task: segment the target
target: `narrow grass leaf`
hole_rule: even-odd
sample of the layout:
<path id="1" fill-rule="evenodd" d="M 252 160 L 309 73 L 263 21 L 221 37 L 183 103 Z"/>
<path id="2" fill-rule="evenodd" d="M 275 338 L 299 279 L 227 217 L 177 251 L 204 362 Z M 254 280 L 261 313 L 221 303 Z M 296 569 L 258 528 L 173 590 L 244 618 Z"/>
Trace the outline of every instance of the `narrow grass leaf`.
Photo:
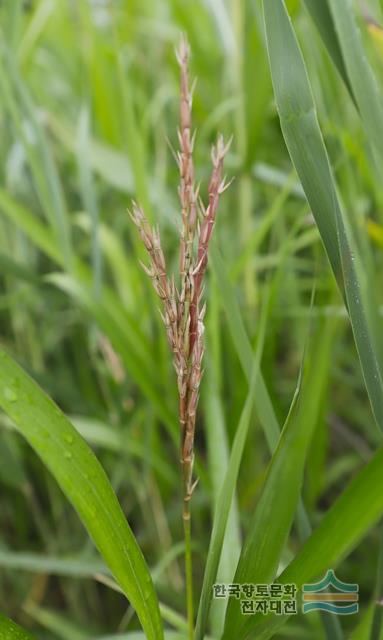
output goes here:
<path id="1" fill-rule="evenodd" d="M 82 197 L 85 210 L 89 213 L 91 222 L 91 259 L 94 291 L 96 295 L 99 295 L 101 287 L 102 267 L 99 233 L 99 212 L 94 182 L 89 160 L 90 154 L 90 117 L 88 105 L 83 105 L 80 111 L 77 134 L 77 159 L 79 174 L 79 179 Z"/>
<path id="2" fill-rule="evenodd" d="M 306 6 L 316 26 L 326 48 L 332 60 L 339 72 L 344 82 L 351 92 L 351 88 L 343 58 L 342 52 L 331 14 L 328 0 L 322 0 L 319 2 L 316 0 L 304 0 Z"/>
<path id="3" fill-rule="evenodd" d="M 15 552 L 0 550 L 0 567 L 35 573 L 45 573 L 53 575 L 68 576 L 79 578 L 90 578 L 99 573 L 108 573 L 106 565 L 97 558 L 71 557 L 56 557 L 26 552 Z"/>
<path id="4" fill-rule="evenodd" d="M 2 89 L 5 103 L 10 114 L 14 125 L 22 142 L 26 152 L 34 181 L 46 219 L 51 226 L 60 249 L 68 267 L 71 265 L 72 251 L 70 224 L 62 186 L 46 137 L 44 130 L 36 114 L 36 110 L 28 91 L 27 87 L 20 76 L 11 54 L 3 41 L 0 48 L 0 85 Z"/>
<path id="5" fill-rule="evenodd" d="M 264 340 L 267 312 L 266 314 L 267 305 L 265 304 L 260 324 L 257 347 L 253 362 L 248 394 L 246 400 L 235 435 L 229 462 L 215 510 L 206 566 L 199 605 L 195 635 L 195 640 L 203 640 L 206 628 L 209 610 L 212 597 L 212 588 L 216 577 L 221 554 L 231 506 L 236 487 L 239 470 L 248 431 L 257 387 L 256 383 L 259 372 L 261 356 Z"/>
<path id="6" fill-rule="evenodd" d="M 252 349 L 243 320 L 234 288 L 230 280 L 225 263 L 216 245 L 213 240 L 210 249 L 210 258 L 215 277 L 220 288 L 222 303 L 233 342 L 240 362 L 246 378 L 250 383 L 252 367 Z M 254 405 L 263 430 L 270 453 L 273 453 L 278 443 L 281 430 L 261 370 L 260 370 L 256 379 L 256 391 L 254 401 Z M 299 523 L 302 530 L 308 530 L 308 518 L 303 504 L 300 504 L 298 514 Z"/>
<path id="7" fill-rule="evenodd" d="M 383 159 L 383 95 L 366 53 L 359 28 L 357 24 L 353 0 L 331 0 L 328 4 L 333 18 L 347 71 L 355 98 L 370 144 L 377 154 L 378 158 L 378 166 L 381 166 Z"/>
<path id="8" fill-rule="evenodd" d="M 142 554 L 104 471 L 97 459 L 69 421 L 53 402 L 2 348 L 0 354 L 0 405 L 13 421 L 20 432 L 34 449 L 55 478 L 67 497 L 72 503 L 114 576 L 135 609 L 148 638 L 152 640 L 162 639 L 163 635 L 157 599 L 149 572 Z"/>
<path id="9" fill-rule="evenodd" d="M 242 368 L 248 381 L 250 381 L 253 362 L 252 349 L 241 314 L 234 288 L 231 283 L 228 275 L 226 267 L 218 248 L 213 241 L 210 248 L 210 261 L 221 292 L 221 298 L 229 328 Z M 280 429 L 268 391 L 261 370 L 256 378 L 256 391 L 254 400 L 257 413 L 265 433 L 265 436 L 271 451 L 273 451 L 278 441 L 280 433 Z"/>
<path id="10" fill-rule="evenodd" d="M 272 0 L 263 3 L 270 65 L 275 97 L 283 134 L 291 157 L 314 215 L 330 261 L 337 279 L 341 278 L 341 269 L 339 251 L 337 241 L 334 207 L 337 203 L 331 171 L 318 122 L 313 98 L 307 75 L 304 61 L 283 0 Z"/>
<path id="11" fill-rule="evenodd" d="M 302 382 L 298 381 L 296 392 L 277 447 L 272 457 L 265 480 L 260 498 L 250 525 L 233 582 L 242 584 L 251 583 L 268 583 L 275 578 L 280 558 L 286 542 L 297 506 L 301 489 L 307 452 L 318 418 L 323 387 L 326 382 L 327 367 L 330 356 L 334 332 L 334 322 L 331 320 L 321 326 L 310 339 L 309 347 L 304 356 Z M 230 598 L 227 612 L 224 639 L 229 640 L 233 637 L 239 637 L 239 628 L 246 622 L 241 612 L 239 601 Z"/>
<path id="12" fill-rule="evenodd" d="M 25 63 L 33 50 L 39 38 L 46 27 L 49 20 L 54 10 L 55 6 L 54 0 L 42 0 L 36 7 L 20 42 L 18 46 L 18 57 L 21 64 Z"/>
<path id="13" fill-rule="evenodd" d="M 352 551 L 361 539 L 379 519 L 383 513 L 383 493 L 381 489 L 383 478 L 383 448 L 380 448 L 375 454 L 368 464 L 355 476 L 346 489 L 324 516 L 320 524 L 307 541 L 294 559 L 276 580 L 280 584 L 295 583 L 299 589 L 306 583 L 319 578 L 330 568 L 335 568 L 346 555 Z M 267 640 L 273 636 L 289 617 L 268 616 L 266 617 L 257 615 L 248 621 L 237 640 L 248 639 L 255 637 L 259 640 Z"/>
<path id="14" fill-rule="evenodd" d="M 383 384 L 377 337 L 371 328 L 378 323 L 372 321 L 373 310 L 369 300 L 374 298 L 368 291 L 368 282 L 361 284 L 357 265 L 361 262 L 355 248 L 351 245 L 336 192 L 336 188 L 318 121 L 313 97 L 303 58 L 283 0 L 270 0 L 263 3 L 270 63 L 275 96 L 284 138 L 293 163 L 298 173 L 321 235 L 322 240 L 341 291 L 346 298 L 355 340 L 371 405 L 377 424 L 383 429 Z"/>
<path id="15" fill-rule="evenodd" d="M 220 293 L 213 273 L 209 285 L 209 313 L 207 317 L 207 325 L 206 344 L 208 348 L 205 354 L 206 361 L 203 390 L 203 401 L 206 429 L 206 438 L 208 458 L 208 465 L 212 488 L 212 498 L 211 513 L 213 518 L 228 465 L 230 452 L 222 391 L 222 333 Z M 233 498 L 216 578 L 217 582 L 231 583 L 239 559 L 242 541 L 241 542 L 240 520 L 237 496 L 235 491 Z M 223 600 L 213 600 L 210 609 L 210 627 L 213 636 L 217 638 L 222 636 L 227 602 Z"/>
<path id="16" fill-rule="evenodd" d="M 0 211 L 14 224 L 19 228 L 32 240 L 33 244 L 37 247 L 56 263 L 62 265 L 63 261 L 62 255 L 55 236 L 50 228 L 19 203 L 3 189 L 0 188 Z"/>
<path id="17" fill-rule="evenodd" d="M 227 427 L 225 421 L 223 403 L 216 382 L 213 378 L 212 364 L 208 358 L 204 382 L 204 410 L 206 426 L 206 435 L 208 447 L 210 477 L 212 484 L 213 502 L 212 506 L 213 516 L 218 504 L 223 481 L 229 465 L 229 447 L 227 435 Z M 235 492 L 234 494 L 228 518 L 226 531 L 216 578 L 217 582 L 231 582 L 238 562 L 241 547 L 240 524 L 237 499 Z M 212 633 L 218 638 L 222 635 L 224 623 L 226 604 L 225 600 L 214 600 L 211 604 L 210 616 Z"/>

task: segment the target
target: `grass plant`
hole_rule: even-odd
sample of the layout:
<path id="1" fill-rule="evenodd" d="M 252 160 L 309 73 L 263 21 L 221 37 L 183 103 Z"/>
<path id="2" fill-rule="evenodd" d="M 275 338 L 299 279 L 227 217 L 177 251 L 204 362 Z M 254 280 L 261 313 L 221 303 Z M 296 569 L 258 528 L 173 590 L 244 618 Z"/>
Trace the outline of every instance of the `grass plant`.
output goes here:
<path id="1" fill-rule="evenodd" d="M 0 84 L 1 90 L 0 289 L 0 640 L 241 640 L 277 638 L 380 640 L 382 636 L 383 390 L 382 303 L 383 202 L 381 172 L 383 113 L 382 3 L 375 0 L 238 0 L 174 0 L 90 1 L 14 0 L 0 3 Z M 359 583 L 359 612 L 355 616 L 242 614 L 237 599 L 213 599 L 213 583 L 295 583 L 298 588 L 321 577 L 330 568 L 345 582 Z M 224 163 L 227 174 L 236 178 L 225 196 Z M 189 51 L 197 91 L 189 78 Z M 141 261 L 154 285 L 142 274 Z M 125 212 L 132 201 L 131 221 Z"/>

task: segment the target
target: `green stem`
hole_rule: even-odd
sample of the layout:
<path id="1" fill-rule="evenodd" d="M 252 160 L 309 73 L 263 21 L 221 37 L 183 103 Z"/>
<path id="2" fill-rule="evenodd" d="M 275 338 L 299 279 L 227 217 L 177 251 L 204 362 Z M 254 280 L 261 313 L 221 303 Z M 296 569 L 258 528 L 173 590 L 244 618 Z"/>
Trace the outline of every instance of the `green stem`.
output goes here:
<path id="1" fill-rule="evenodd" d="M 193 640 L 194 634 L 194 614 L 193 591 L 192 559 L 191 542 L 191 528 L 190 505 L 190 501 L 185 499 L 184 506 L 183 518 L 185 547 L 185 567 L 186 589 L 186 604 L 188 628 L 188 640 Z"/>

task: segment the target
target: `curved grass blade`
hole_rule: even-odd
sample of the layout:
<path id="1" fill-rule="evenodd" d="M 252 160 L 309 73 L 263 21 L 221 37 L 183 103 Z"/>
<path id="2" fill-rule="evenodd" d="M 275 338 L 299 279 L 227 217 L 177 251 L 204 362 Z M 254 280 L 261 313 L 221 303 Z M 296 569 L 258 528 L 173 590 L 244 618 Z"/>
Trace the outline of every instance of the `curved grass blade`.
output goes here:
<path id="1" fill-rule="evenodd" d="M 358 26 L 356 21 L 355 10 L 352 0 L 331 0 L 329 6 L 337 33 L 348 75 L 359 111 L 372 148 L 377 152 L 379 167 L 383 160 L 383 96 L 372 68 L 368 60 Z"/>
<path id="2" fill-rule="evenodd" d="M 206 628 L 212 594 L 212 589 L 217 573 L 231 506 L 237 482 L 238 474 L 248 431 L 257 387 L 257 378 L 259 374 L 261 355 L 263 347 L 267 314 L 265 312 L 267 305 L 265 305 L 261 320 L 257 348 L 253 362 L 248 394 L 246 400 L 235 436 L 228 466 L 216 506 L 206 565 L 197 618 L 195 634 L 195 640 L 203 640 Z"/>
<path id="3" fill-rule="evenodd" d="M 294 559 L 276 580 L 280 584 L 295 583 L 299 589 L 303 584 L 319 578 L 330 568 L 335 568 L 344 557 L 351 552 L 361 539 L 379 519 L 383 513 L 383 493 L 381 489 L 383 481 L 383 448 L 380 448 L 366 466 L 355 476 L 346 489 L 324 516 L 320 524 Z M 287 620 L 289 616 L 271 616 L 263 617 L 257 614 L 248 621 L 240 634 L 236 637 L 240 640 L 249 640 L 255 637 L 259 640 L 269 640 Z"/>
<path id="4" fill-rule="evenodd" d="M 50 258 L 62 267 L 64 263 L 61 252 L 54 234 L 51 229 L 35 216 L 33 215 L 7 193 L 5 189 L 0 188 L 0 211 L 18 227 L 32 240 L 33 244 L 46 254 Z"/>
<path id="5" fill-rule="evenodd" d="M 329 164 L 318 122 L 313 98 L 304 62 L 283 0 L 272 0 L 264 3 L 264 11 L 269 58 L 275 97 L 283 134 L 291 157 L 314 215 L 325 246 L 327 254 L 337 279 L 341 281 L 341 268 L 339 251 L 337 241 L 334 206 L 338 200 L 333 195 L 334 187 Z"/>
<path id="6" fill-rule="evenodd" d="M 229 328 L 243 371 L 249 383 L 250 381 L 253 363 L 253 353 L 233 287 L 228 276 L 226 266 L 215 242 L 212 242 L 210 249 L 211 262 L 214 273 L 221 291 L 221 297 Z M 264 431 L 267 442 L 271 451 L 273 451 L 278 441 L 280 433 L 280 429 L 268 391 L 261 370 L 256 379 L 255 407 Z"/>
<path id="7" fill-rule="evenodd" d="M 148 640 L 162 640 L 163 634 L 157 599 L 149 572 L 139 547 L 122 511 L 115 494 L 102 467 L 93 453 L 65 416 L 53 402 L 4 350 L 0 348 L 0 405 L 14 422 L 17 428 L 35 450 L 55 478 L 67 497 L 71 501 L 115 578 L 136 611 Z"/>
<path id="8" fill-rule="evenodd" d="M 35 640 L 34 636 L 6 617 L 2 614 L 0 614 L 0 636 L 1 640 Z"/>
<path id="9" fill-rule="evenodd" d="M 315 105 L 304 61 L 289 17 L 283 0 L 269 0 L 263 3 L 270 64 L 276 101 L 285 142 L 300 179 L 320 232 L 322 240 L 341 291 L 346 298 L 355 341 L 369 398 L 376 422 L 383 430 L 383 379 L 379 357 L 379 342 L 372 328 L 379 325 L 373 317 L 376 311 L 371 303 L 374 298 L 368 291 L 368 278 L 362 284 L 360 274 L 360 258 L 350 241 L 336 192 L 336 188 L 317 117 Z"/>
<path id="10" fill-rule="evenodd" d="M 316 26 L 326 48 L 348 89 L 352 93 L 351 87 L 338 38 L 332 18 L 329 6 L 328 0 L 322 0 L 319 2 L 316 0 L 304 0 L 307 8 Z"/>
<path id="11" fill-rule="evenodd" d="M 230 281 L 225 263 L 216 245 L 213 241 L 210 250 L 211 262 L 214 273 L 221 291 L 221 299 L 234 345 L 245 376 L 250 384 L 252 365 L 252 350 L 233 285 Z M 270 453 L 272 454 L 277 446 L 280 434 L 280 428 L 269 393 L 260 369 L 256 379 L 256 390 L 254 404 L 258 417 L 263 429 Z M 311 529 L 303 503 L 301 501 L 298 506 L 299 531 L 310 533 Z"/>
<path id="12" fill-rule="evenodd" d="M 0 567 L 4 567 L 15 570 L 36 573 L 45 573 L 53 575 L 68 576 L 80 578 L 91 578 L 100 573 L 108 573 L 106 565 L 97 558 L 85 558 L 80 556 L 66 557 L 55 557 L 25 552 L 13 552 L 0 550 Z"/>
<path id="13" fill-rule="evenodd" d="M 334 335 L 334 322 L 330 320 L 325 324 L 320 326 L 316 334 L 309 339 L 311 343 L 303 359 L 302 383 L 300 377 L 290 410 L 277 447 L 272 457 L 260 497 L 244 545 L 233 582 L 241 584 L 251 583 L 262 584 L 271 582 L 275 577 L 281 555 L 284 548 L 297 506 L 301 489 L 307 452 L 317 421 Z M 225 629 L 223 639 L 228 640 L 237 636 L 246 619 L 241 612 L 239 601 L 231 598 L 228 605 Z"/>
<path id="14" fill-rule="evenodd" d="M 205 355 L 206 360 L 203 401 L 209 474 L 210 473 L 212 502 L 211 512 L 213 518 L 222 487 L 222 483 L 228 468 L 230 452 L 224 406 L 224 399 L 221 394 L 222 378 L 221 345 L 222 344 L 220 295 L 216 280 L 213 275 L 209 287 L 209 313 L 207 321 L 207 344 L 212 346 Z M 235 491 L 233 497 L 229 515 L 220 559 L 216 577 L 217 582 L 229 583 L 233 578 L 240 554 L 241 546 L 240 520 L 239 515 L 237 496 Z M 222 636 L 227 601 L 223 600 L 212 600 L 210 611 L 210 627 L 212 635 L 218 639 Z"/>

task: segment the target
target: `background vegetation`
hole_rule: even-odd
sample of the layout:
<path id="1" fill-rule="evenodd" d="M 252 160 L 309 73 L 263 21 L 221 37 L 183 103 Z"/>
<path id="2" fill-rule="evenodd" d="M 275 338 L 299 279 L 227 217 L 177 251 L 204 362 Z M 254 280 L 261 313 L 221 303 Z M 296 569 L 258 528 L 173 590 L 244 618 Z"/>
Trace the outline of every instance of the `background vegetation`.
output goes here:
<path id="1" fill-rule="evenodd" d="M 257 0 L 78 0 L 5 0 L 1 3 L 0 85 L 1 159 L 0 215 L 1 343 L 67 414 L 103 464 L 152 572 L 166 625 L 181 632 L 185 627 L 182 529 L 175 377 L 154 295 L 138 261 L 144 255 L 126 210 L 133 197 L 141 202 L 151 220 L 159 223 L 169 259 L 176 264 L 179 207 L 177 197 L 178 171 L 171 151 L 177 144 L 179 83 L 174 48 L 184 31 L 192 47 L 192 74 L 198 79 L 193 103 L 198 177 L 206 190 L 210 150 L 218 131 L 234 138 L 225 169 L 236 179 L 220 205 L 207 291 L 205 372 L 197 426 L 197 489 L 193 497 L 194 578 L 197 597 L 202 584 L 214 508 L 228 463 L 228 456 L 248 392 L 253 349 L 261 349 L 261 367 L 268 394 L 257 391 L 219 573 L 230 577 L 239 557 L 241 538 L 247 533 L 270 457 L 261 417 L 270 425 L 283 425 L 296 389 L 308 333 L 312 332 L 317 375 L 312 376 L 300 427 L 314 430 L 306 464 L 303 500 L 313 527 L 378 447 L 381 437 L 374 421 L 348 317 L 317 228 L 283 140 L 272 87 L 261 7 Z M 0 609 L 42 638 L 82 640 L 140 628 L 133 612 L 114 586 L 77 516 L 41 461 L 2 414 L 0 418 Z M 381 133 L 373 113 L 367 114 L 334 66 L 303 1 L 287 2 L 306 62 L 322 130 L 347 221 L 363 259 L 362 277 L 373 283 L 375 311 L 381 302 L 383 243 L 383 195 L 380 162 L 375 163 L 370 140 Z M 372 613 L 380 532 L 373 527 L 337 570 L 341 579 L 360 584 L 361 615 L 342 622 L 347 634 L 360 625 L 353 638 L 369 638 L 364 626 Z M 368 60 L 379 83 L 383 78 L 383 40 L 379 2 L 354 3 Z M 314 614 L 289 623 L 274 637 L 323 638 L 321 623 Z M 284 567 L 300 547 L 299 528 L 295 524 L 281 563 Z M 220 629 L 221 611 L 212 607 L 211 633 Z M 290 488 L 280 484 L 280 495 Z"/>

